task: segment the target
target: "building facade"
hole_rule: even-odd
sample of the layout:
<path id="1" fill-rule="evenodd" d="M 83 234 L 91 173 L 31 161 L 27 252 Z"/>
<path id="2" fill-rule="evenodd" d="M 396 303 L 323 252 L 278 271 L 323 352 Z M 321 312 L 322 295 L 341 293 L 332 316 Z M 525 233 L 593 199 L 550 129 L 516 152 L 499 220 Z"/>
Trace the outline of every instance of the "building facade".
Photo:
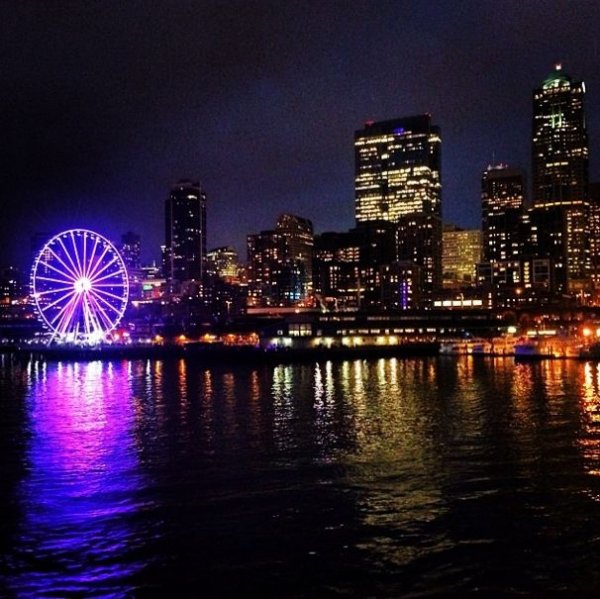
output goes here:
<path id="1" fill-rule="evenodd" d="M 456 289 L 473 286 L 476 282 L 476 266 L 482 259 L 482 232 L 478 229 L 465 230 L 448 224 L 443 231 L 443 252 L 442 256 L 443 272 L 443 288 Z"/>
<path id="2" fill-rule="evenodd" d="M 519 260 L 522 248 L 522 217 L 525 206 L 525 176 L 521 169 L 512 168 L 504 164 L 489 166 L 482 175 L 481 190 L 482 224 L 483 262 L 498 262 Z"/>
<path id="3" fill-rule="evenodd" d="M 380 122 L 367 122 L 364 128 L 355 132 L 355 214 L 357 226 L 369 222 L 388 221 L 394 224 L 397 230 L 397 259 L 401 262 L 412 262 L 418 266 L 421 279 L 419 284 L 424 307 L 430 306 L 434 291 L 441 286 L 442 274 L 441 260 L 442 244 L 441 203 L 441 140 L 439 127 L 433 125 L 429 114 Z"/>
<path id="4" fill-rule="evenodd" d="M 172 292 L 181 289 L 184 283 L 188 286 L 195 286 L 201 294 L 206 268 L 206 196 L 199 183 L 188 180 L 182 180 L 172 186 L 170 194 L 165 203 L 165 219 L 166 229 L 163 262 L 165 276 Z"/>
<path id="5" fill-rule="evenodd" d="M 248 276 L 248 305 L 254 307 L 307 305 L 312 302 L 313 227 L 311 221 L 295 215 L 283 214 L 278 218 L 275 230 L 267 230 L 247 236 Z"/>
<path id="6" fill-rule="evenodd" d="M 585 83 L 573 81 L 558 64 L 555 69 L 533 93 L 532 154 L 532 193 L 533 205 L 531 215 L 532 230 L 530 242 L 537 245 L 536 251 L 539 258 L 548 258 L 553 264 L 554 278 L 553 285 L 555 293 L 575 295 L 582 293 L 590 284 L 590 231 L 588 189 L 589 182 L 588 165 L 588 142 L 583 103 L 585 91 Z"/>

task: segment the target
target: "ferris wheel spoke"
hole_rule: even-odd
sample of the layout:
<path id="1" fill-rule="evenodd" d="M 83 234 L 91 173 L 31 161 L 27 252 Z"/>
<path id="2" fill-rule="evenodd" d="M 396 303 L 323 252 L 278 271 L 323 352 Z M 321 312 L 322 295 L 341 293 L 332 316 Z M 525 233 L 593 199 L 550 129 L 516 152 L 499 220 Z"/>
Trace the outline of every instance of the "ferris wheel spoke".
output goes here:
<path id="1" fill-rule="evenodd" d="M 53 327 L 61 334 L 66 334 L 70 323 L 72 322 L 78 299 L 75 294 L 59 311 L 50 322 Z"/>
<path id="2" fill-rule="evenodd" d="M 93 266 L 91 266 L 87 274 L 87 278 L 91 280 L 95 277 L 98 269 L 102 266 L 102 262 L 104 258 L 109 251 L 109 246 L 105 246 L 103 250 Z"/>
<path id="3" fill-rule="evenodd" d="M 79 279 L 81 277 L 81 273 L 79 272 L 75 263 L 74 262 L 70 252 L 67 249 L 62 239 L 59 237 L 56 239 L 61 246 L 72 268 L 72 272 L 75 279 Z"/>
<path id="4" fill-rule="evenodd" d="M 89 278 L 92 267 L 94 263 L 94 259 L 96 254 L 96 250 L 98 246 L 99 242 L 99 238 L 95 236 L 94 244 L 90 255 L 86 262 L 86 269 L 84 273 L 85 277 Z"/>
<path id="5" fill-rule="evenodd" d="M 87 234 L 88 233 L 84 232 L 82 238 L 83 236 L 83 253 L 82 262 L 83 266 L 82 271 L 83 276 L 85 277 L 85 273 L 87 270 Z"/>
<path id="6" fill-rule="evenodd" d="M 65 287 L 51 289 L 43 290 L 45 291 L 36 292 L 37 297 L 42 297 L 48 295 L 59 293 L 61 293 L 65 291 L 72 291 L 74 292 L 73 286 L 71 283 L 69 286 Z"/>
<path id="7" fill-rule="evenodd" d="M 73 279 L 69 279 L 70 273 L 60 269 L 55 266 L 54 265 L 47 262 L 41 262 L 40 260 L 40 264 L 46 268 L 53 271 L 59 275 L 60 275 L 65 278 L 65 282 L 71 280 Z M 39 279 L 44 279 L 44 275 L 40 275 L 35 278 Z"/>
<path id="8" fill-rule="evenodd" d="M 95 283 L 93 284 L 94 289 L 101 288 L 123 288 L 127 286 L 125 282 L 123 280 L 112 283 L 99 283 L 101 284 Z"/>
<path id="9" fill-rule="evenodd" d="M 71 239 L 76 262 L 77 262 L 77 272 L 79 272 L 82 277 L 85 269 L 82 267 L 81 258 L 80 260 L 78 244 L 76 240 L 75 235 L 72 230 L 70 234 Z"/>
<path id="10" fill-rule="evenodd" d="M 96 317 L 101 317 L 105 324 L 106 333 L 113 328 L 115 321 L 109 317 L 104 309 L 97 300 L 97 298 L 93 294 L 89 296 L 90 302 L 94 305 L 95 309 Z"/>
<path id="11" fill-rule="evenodd" d="M 102 331 L 102 327 L 97 317 L 96 312 L 92 307 L 91 303 L 91 299 L 86 296 L 84 299 L 83 307 L 84 313 L 84 320 L 86 328 L 86 334 Z"/>
<path id="12" fill-rule="evenodd" d="M 94 275 L 89 277 L 92 282 L 95 282 L 102 273 L 103 273 L 114 264 L 118 262 L 118 257 L 114 256 L 110 261 L 103 265 L 100 269 L 95 271 Z"/>
<path id="13" fill-rule="evenodd" d="M 44 306 L 42 311 L 46 311 L 50 310 L 55 307 L 59 303 L 75 296 L 75 292 L 76 291 L 72 290 L 70 292 L 66 293 L 65 293 L 45 306 Z"/>
<path id="14" fill-rule="evenodd" d="M 121 273 L 121 271 L 114 271 L 112 272 L 107 274 L 103 276 L 98 278 L 94 278 L 92 282 L 94 287 L 98 286 L 97 283 L 101 281 L 105 281 L 105 280 L 119 276 Z M 120 284 L 124 284 L 124 280 L 123 282 Z"/>
<path id="15" fill-rule="evenodd" d="M 118 301 L 122 301 L 124 297 L 109 292 L 101 289 L 97 289 L 93 288 L 91 293 L 99 294 L 103 296 L 109 297 Z"/>
<path id="16" fill-rule="evenodd" d="M 49 247 L 48 249 L 50 252 L 55 258 L 65 269 L 74 279 L 77 279 L 78 277 L 76 273 L 53 249 Z"/>
<path id="17" fill-rule="evenodd" d="M 102 302 L 106 306 L 115 312 L 115 314 L 120 314 L 120 310 L 116 307 L 109 301 L 98 293 L 92 290 L 91 294 L 98 302 Z M 122 301 L 122 298 L 115 296 L 111 296 L 115 299 Z M 105 292 L 99 292 L 102 293 L 107 293 Z"/>
<path id="18" fill-rule="evenodd" d="M 50 277 L 42 276 L 37 276 L 35 280 L 38 281 L 43 281 L 62 284 L 71 284 L 72 286 L 72 281 L 71 281 L 67 279 L 59 279 Z"/>

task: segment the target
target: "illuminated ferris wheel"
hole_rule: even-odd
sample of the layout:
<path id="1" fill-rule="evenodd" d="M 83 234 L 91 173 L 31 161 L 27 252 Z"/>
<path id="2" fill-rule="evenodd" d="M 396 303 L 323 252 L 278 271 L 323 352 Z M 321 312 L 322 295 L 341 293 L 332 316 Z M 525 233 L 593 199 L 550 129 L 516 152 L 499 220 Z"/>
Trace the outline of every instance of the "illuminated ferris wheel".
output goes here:
<path id="1" fill-rule="evenodd" d="M 51 342 L 95 344 L 105 340 L 122 318 L 128 301 L 129 285 L 125 264 L 115 246 L 100 234 L 84 229 L 71 229 L 56 235 L 45 244 L 34 261 L 31 279 L 32 294 L 38 313 L 51 332 Z"/>

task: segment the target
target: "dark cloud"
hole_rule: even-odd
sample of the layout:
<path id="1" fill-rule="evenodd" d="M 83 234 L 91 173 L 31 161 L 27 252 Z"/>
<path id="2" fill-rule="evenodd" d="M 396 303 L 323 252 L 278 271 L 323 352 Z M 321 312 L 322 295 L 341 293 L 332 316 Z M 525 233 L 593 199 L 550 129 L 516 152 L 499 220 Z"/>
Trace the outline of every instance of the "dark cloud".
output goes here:
<path id="1" fill-rule="evenodd" d="M 444 219 L 468 226 L 479 225 L 479 174 L 492 157 L 529 168 L 531 90 L 541 82 L 556 60 L 563 60 L 567 71 L 588 84 L 587 110 L 593 173 L 598 178 L 597 160 L 600 135 L 600 83 L 597 28 L 600 6 L 594 1 L 548 1 L 374 2 L 350 1 L 232 2 L 86 2 L 18 2 L 0 4 L 0 75 L 1 177 L 0 262 L 28 260 L 28 238 L 32 233 L 75 225 L 96 227 L 114 238 L 130 228 L 142 233 L 146 258 L 157 255 L 163 239 L 162 205 L 171 182 L 182 177 L 201 179 L 209 195 L 209 244 L 233 244 L 243 250 L 245 233 L 271 227 L 279 212 L 292 211 L 312 219 L 317 229 L 345 229 L 353 225 L 353 133 L 364 121 L 431 112 L 443 135 Z"/>

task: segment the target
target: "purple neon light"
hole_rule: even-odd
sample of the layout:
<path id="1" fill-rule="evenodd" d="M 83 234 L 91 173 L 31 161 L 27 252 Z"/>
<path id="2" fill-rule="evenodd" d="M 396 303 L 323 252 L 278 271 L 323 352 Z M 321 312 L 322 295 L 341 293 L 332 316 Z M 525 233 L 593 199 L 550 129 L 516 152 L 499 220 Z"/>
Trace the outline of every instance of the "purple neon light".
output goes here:
<path id="1" fill-rule="evenodd" d="M 93 343 L 105 339 L 108 333 L 115 328 L 122 317 L 127 304 L 129 287 L 125 265 L 117 250 L 107 239 L 95 232 L 84 229 L 72 229 L 55 236 L 42 248 L 35 261 L 32 273 L 32 293 L 38 312 L 52 334 L 51 340 L 71 342 Z"/>

